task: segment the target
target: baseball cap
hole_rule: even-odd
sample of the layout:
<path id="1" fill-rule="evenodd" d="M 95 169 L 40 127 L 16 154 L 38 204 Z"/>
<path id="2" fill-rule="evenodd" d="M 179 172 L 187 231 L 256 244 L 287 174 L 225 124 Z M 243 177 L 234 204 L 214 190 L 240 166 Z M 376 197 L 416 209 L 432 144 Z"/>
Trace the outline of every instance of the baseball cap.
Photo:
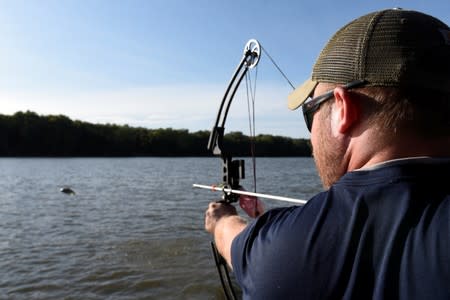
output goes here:
<path id="1" fill-rule="evenodd" d="M 293 91 L 288 97 L 288 108 L 294 110 L 301 106 L 311 94 L 319 82 L 328 83 L 344 84 L 357 80 L 361 80 L 366 82 L 365 86 L 412 87 L 430 89 L 450 94 L 450 31 L 448 25 L 433 17 L 417 11 L 398 9 L 389 9 L 371 13 L 354 20 L 335 33 L 321 52 L 313 68 L 311 77 Z"/>

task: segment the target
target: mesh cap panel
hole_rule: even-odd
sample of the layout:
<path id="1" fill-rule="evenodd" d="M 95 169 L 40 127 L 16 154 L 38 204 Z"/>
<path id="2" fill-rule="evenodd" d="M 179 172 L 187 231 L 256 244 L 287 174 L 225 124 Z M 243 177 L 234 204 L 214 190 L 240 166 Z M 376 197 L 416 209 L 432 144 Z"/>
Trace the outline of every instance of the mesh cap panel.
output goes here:
<path id="1" fill-rule="evenodd" d="M 365 81 L 367 86 L 385 86 L 414 87 L 433 90 L 446 94 L 450 94 L 450 31 L 448 26 L 434 17 L 418 12 L 399 9 L 390 9 L 376 12 L 363 16 L 351 22 L 339 30 L 330 40 L 320 54 L 313 68 L 312 76 L 288 96 L 288 108 L 293 109 L 300 107 L 312 93 L 318 82 L 345 84 L 358 80 Z"/>
<path id="2" fill-rule="evenodd" d="M 446 90 L 450 90 L 450 47 L 445 40 L 443 32 L 448 31 L 448 26 L 433 17 L 418 12 L 395 9 L 372 13 L 357 19 L 345 26 L 334 35 L 322 51 L 313 69 L 312 79 L 321 82 L 346 83 L 356 80 L 365 80 L 371 85 L 384 86 L 421 85 L 427 88 L 442 89 L 443 84 L 447 83 Z"/>

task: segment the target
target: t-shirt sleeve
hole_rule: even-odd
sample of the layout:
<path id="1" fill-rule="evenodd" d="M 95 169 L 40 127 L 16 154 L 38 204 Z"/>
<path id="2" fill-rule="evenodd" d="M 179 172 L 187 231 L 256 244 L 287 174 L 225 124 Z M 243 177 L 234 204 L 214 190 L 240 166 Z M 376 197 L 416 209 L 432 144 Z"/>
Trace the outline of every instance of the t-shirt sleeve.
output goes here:
<path id="1" fill-rule="evenodd" d="M 231 257 L 234 274 L 245 295 L 250 295 L 256 299 L 272 299 L 281 297 L 286 300 L 301 289 L 315 285 L 328 285 L 325 281 L 326 276 L 322 276 L 323 281 L 313 276 L 330 272 L 335 259 L 334 254 L 327 250 L 339 243 L 339 239 L 333 230 L 329 230 L 330 226 L 323 226 L 329 212 L 326 201 L 322 199 L 316 199 L 303 206 L 295 206 L 270 210 L 249 225 L 233 240 L 231 250 Z"/>
<path id="2" fill-rule="evenodd" d="M 281 285 L 289 284 L 283 274 L 286 270 L 285 266 L 291 263 L 286 260 L 292 252 L 287 243 L 295 237 L 285 235 L 289 232 L 289 224 L 301 211 L 302 207 L 290 207 L 292 208 L 274 209 L 269 211 L 250 224 L 233 240 L 231 252 L 233 270 L 237 280 L 243 290 L 244 294 L 248 293 L 254 296 L 261 292 L 268 298 L 268 292 Z M 267 280 L 267 274 L 270 274 L 270 280 Z"/>

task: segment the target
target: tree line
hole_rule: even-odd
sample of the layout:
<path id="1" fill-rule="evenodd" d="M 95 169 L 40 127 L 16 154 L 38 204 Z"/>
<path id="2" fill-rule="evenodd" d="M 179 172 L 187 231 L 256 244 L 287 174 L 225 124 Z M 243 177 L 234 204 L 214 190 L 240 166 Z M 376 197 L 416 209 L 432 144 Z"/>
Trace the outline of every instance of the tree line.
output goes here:
<path id="1" fill-rule="evenodd" d="M 191 133 L 185 129 L 176 129 L 168 128 L 150 129 L 125 125 L 105 124 L 94 124 L 71 119 L 63 115 L 52 115 L 42 116 L 28 110 L 27 112 L 18 112 L 13 115 L 0 115 L 0 156 L 12 156 L 16 157 L 31 156 L 64 157 L 111 156 L 208 156 L 212 155 L 206 148 L 209 137 L 209 131 L 199 131 Z M 225 149 L 235 156 L 251 156 L 250 146 L 253 140 L 256 156 L 311 156 L 310 140 L 268 135 L 259 135 L 253 138 L 247 136 L 240 132 L 232 132 L 225 135 L 224 140 Z"/>

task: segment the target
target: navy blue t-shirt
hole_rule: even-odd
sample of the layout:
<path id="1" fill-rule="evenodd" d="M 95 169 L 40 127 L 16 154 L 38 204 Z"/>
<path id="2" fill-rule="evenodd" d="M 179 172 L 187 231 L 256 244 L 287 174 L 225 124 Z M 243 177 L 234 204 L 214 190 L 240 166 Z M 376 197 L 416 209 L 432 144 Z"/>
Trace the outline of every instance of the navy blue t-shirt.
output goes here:
<path id="1" fill-rule="evenodd" d="M 313 197 L 306 205 L 270 210 L 248 226 L 243 232 L 234 239 L 232 246 L 232 259 L 233 271 L 246 299 L 450 299 L 450 161 L 426 159 L 394 162 L 374 169 L 349 172 L 328 190 Z"/>

